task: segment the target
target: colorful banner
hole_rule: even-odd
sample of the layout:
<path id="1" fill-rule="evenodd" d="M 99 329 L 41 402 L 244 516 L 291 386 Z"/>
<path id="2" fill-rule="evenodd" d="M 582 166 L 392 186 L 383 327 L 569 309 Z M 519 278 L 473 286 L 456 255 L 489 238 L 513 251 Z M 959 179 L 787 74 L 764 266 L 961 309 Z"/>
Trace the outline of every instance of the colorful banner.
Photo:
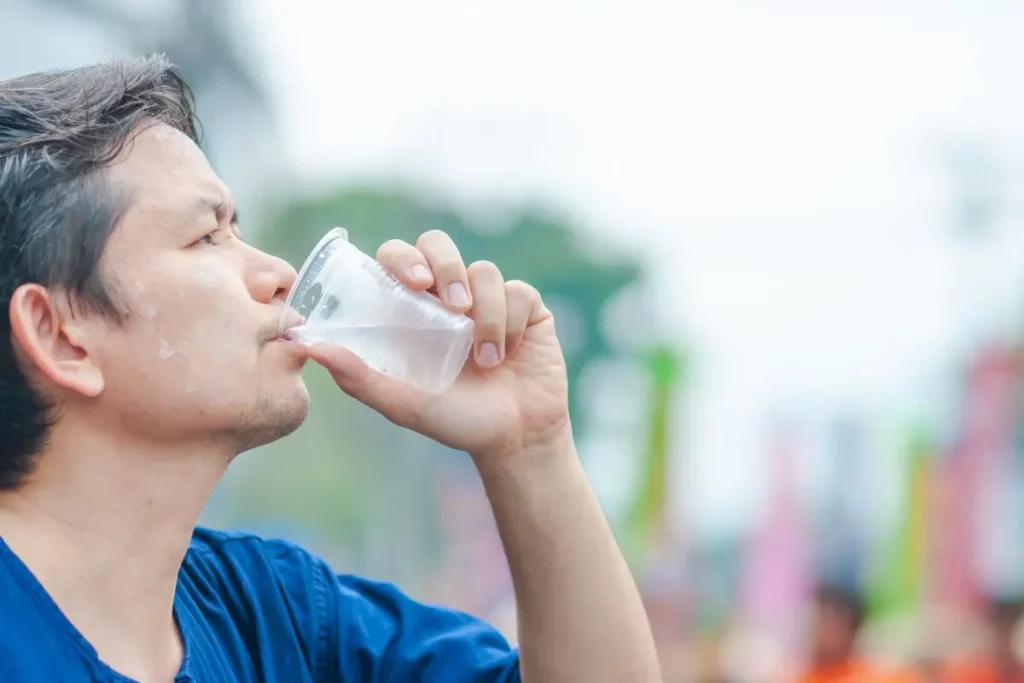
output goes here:
<path id="1" fill-rule="evenodd" d="M 883 618 L 914 613 L 920 608 L 925 588 L 925 571 L 928 549 L 928 522 L 933 504 L 934 447 L 929 437 L 921 430 L 915 430 L 908 438 L 905 450 L 906 486 L 897 534 L 881 559 L 879 571 L 871 585 L 869 600 L 872 616 Z"/>
<path id="2" fill-rule="evenodd" d="M 811 585 L 808 536 L 799 504 L 796 439 L 790 432 L 782 431 L 773 437 L 770 447 L 769 480 L 771 488 L 765 520 L 752 539 L 745 562 L 741 588 L 742 613 L 760 628 L 780 639 L 780 645 L 793 646 L 800 615 L 810 599 Z"/>
<path id="3" fill-rule="evenodd" d="M 1017 447 L 1018 417 L 1020 402 L 1020 359 L 1018 350 L 999 345 L 992 345 L 979 351 L 972 360 L 965 377 L 961 407 L 955 442 L 946 458 L 940 463 L 938 508 L 934 526 L 936 535 L 935 552 L 932 561 L 936 601 L 944 607 L 964 611 L 976 608 L 988 589 L 984 577 L 988 543 L 986 527 L 1003 523 L 998 514 L 991 512 L 985 492 L 996 486 L 1010 462 L 1009 454 Z"/>
<path id="4" fill-rule="evenodd" d="M 631 564 L 641 572 L 657 553 L 665 552 L 658 546 L 672 545 L 667 475 L 673 432 L 673 418 L 674 398 L 684 376 L 684 358 L 669 347 L 657 347 L 644 357 L 645 366 L 650 382 L 651 392 L 646 451 L 644 455 L 639 487 L 625 524 L 625 548 Z"/>

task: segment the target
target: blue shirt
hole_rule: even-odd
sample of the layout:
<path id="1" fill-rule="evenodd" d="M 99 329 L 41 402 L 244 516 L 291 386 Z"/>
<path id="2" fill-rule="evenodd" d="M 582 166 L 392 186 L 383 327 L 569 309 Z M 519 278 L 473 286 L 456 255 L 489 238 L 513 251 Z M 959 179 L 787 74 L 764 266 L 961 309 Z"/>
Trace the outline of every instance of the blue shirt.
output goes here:
<path id="1" fill-rule="evenodd" d="M 324 562 L 292 544 L 247 535 L 197 528 L 180 570 L 173 609 L 186 650 L 176 683 L 270 683 L 485 682 L 519 681 L 518 654 L 496 630 L 465 614 L 414 602 L 390 585 L 346 575 L 336 576 Z M 131 681 L 102 662 L 91 645 L 66 618 L 31 572 L 0 538 L 0 681 L 7 683 L 74 683 L 98 681 L 124 683 Z"/>

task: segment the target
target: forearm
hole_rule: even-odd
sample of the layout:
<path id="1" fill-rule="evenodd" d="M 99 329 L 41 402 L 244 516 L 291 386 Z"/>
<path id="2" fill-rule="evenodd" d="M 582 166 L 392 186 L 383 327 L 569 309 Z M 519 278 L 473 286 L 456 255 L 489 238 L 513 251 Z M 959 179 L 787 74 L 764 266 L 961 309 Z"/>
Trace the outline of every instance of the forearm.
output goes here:
<path id="1" fill-rule="evenodd" d="M 575 451 L 571 436 L 567 434 L 558 444 L 520 457 L 476 458 L 508 558 L 517 600 L 522 678 L 527 683 L 541 683 L 569 681 L 646 683 L 660 680 L 654 642 L 637 588 Z"/>

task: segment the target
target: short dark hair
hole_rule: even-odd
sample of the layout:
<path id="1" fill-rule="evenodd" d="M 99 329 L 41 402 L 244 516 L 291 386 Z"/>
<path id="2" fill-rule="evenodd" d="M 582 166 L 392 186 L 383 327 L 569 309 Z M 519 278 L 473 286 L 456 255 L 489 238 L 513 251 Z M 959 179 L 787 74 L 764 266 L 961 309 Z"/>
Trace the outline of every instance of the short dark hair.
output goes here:
<path id="1" fill-rule="evenodd" d="M 852 632 L 860 629 L 866 617 L 866 607 L 864 598 L 856 589 L 836 583 L 825 583 L 817 584 L 814 594 L 815 602 L 819 605 L 827 606 L 837 610 L 848 619 Z"/>
<path id="2" fill-rule="evenodd" d="M 18 360 L 11 331 L 10 306 L 13 292 L 25 283 L 37 283 L 67 295 L 73 306 L 115 319 L 124 317 L 112 290 L 100 272 L 100 260 L 111 233 L 128 203 L 125 189 L 114 186 L 103 170 L 118 156 L 140 128 L 157 122 L 172 126 L 199 143 L 200 134 L 192 94 L 179 69 L 162 56 L 149 56 L 66 70 L 37 73 L 0 82 L 0 305 L 4 311 L 0 318 L 0 490 L 14 489 L 31 473 L 59 409 L 35 388 Z"/>
<path id="3" fill-rule="evenodd" d="M 987 614 L 990 620 L 997 623 L 1012 624 L 1020 620 L 1024 613 L 1024 596 L 1011 594 L 1012 595 L 990 595 L 987 600 Z"/>

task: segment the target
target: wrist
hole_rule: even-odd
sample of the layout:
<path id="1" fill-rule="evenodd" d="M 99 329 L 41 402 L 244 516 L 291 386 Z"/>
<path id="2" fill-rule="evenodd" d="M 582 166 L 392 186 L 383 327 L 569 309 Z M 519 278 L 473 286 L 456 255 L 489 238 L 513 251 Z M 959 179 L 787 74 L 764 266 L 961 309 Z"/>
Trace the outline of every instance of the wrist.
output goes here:
<path id="1" fill-rule="evenodd" d="M 481 477 L 485 481 L 496 478 L 501 479 L 551 475 L 568 465 L 578 465 L 579 461 L 570 424 L 567 419 L 564 424 L 552 430 L 542 438 L 532 440 L 527 444 L 519 444 L 513 448 L 499 449 L 469 453 Z"/>

